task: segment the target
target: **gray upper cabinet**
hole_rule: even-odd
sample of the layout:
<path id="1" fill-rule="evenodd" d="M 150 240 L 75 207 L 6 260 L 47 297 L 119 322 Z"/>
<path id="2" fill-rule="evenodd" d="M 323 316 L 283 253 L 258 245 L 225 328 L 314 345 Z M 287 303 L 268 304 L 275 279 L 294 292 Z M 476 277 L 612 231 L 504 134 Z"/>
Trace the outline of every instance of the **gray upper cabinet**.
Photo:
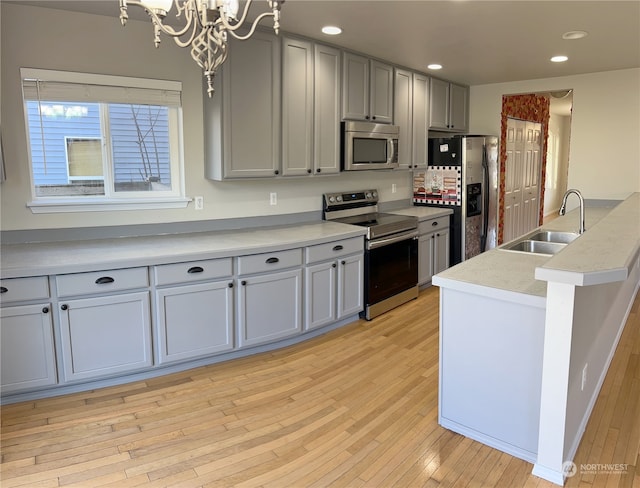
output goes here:
<path id="1" fill-rule="evenodd" d="M 374 121 L 380 123 L 393 123 L 393 66 L 352 53 L 345 52 L 343 56 L 343 119 Z"/>
<path id="2" fill-rule="evenodd" d="M 430 83 L 430 129 L 446 131 L 464 132 L 468 130 L 468 88 L 447 81 L 431 78 Z"/>
<path id="3" fill-rule="evenodd" d="M 313 43 L 309 41 L 284 37 L 283 42 L 282 79 L 283 98 L 282 105 L 282 168 L 284 176 L 294 176 L 338 173 L 340 169 L 340 51 L 334 48 Z"/>
<path id="4" fill-rule="evenodd" d="M 282 75 L 282 89 L 284 95 L 282 101 L 282 162 L 284 175 L 304 175 L 312 172 L 313 146 L 313 94 L 314 86 L 313 47 L 311 42 L 284 37 L 283 42 Z"/>
<path id="5" fill-rule="evenodd" d="M 339 50 L 328 46 L 316 44 L 314 48 L 314 58 L 315 62 L 314 79 L 314 170 L 316 174 L 334 174 L 340 172 L 340 114 L 341 54 Z"/>
<path id="6" fill-rule="evenodd" d="M 394 124 L 400 126 L 399 149 L 399 162 L 400 168 L 408 169 L 427 166 L 428 111 L 429 100 L 428 85 L 429 81 L 427 76 L 401 69 L 395 69 L 394 90 Z"/>
<path id="7" fill-rule="evenodd" d="M 221 79 L 217 81 L 216 91 L 211 100 L 204 96 L 205 158 L 205 176 L 211 179 L 272 177 L 280 174 L 281 117 L 280 37 L 264 32 L 256 32 L 248 41 L 230 41 L 228 58 L 223 65 Z"/>

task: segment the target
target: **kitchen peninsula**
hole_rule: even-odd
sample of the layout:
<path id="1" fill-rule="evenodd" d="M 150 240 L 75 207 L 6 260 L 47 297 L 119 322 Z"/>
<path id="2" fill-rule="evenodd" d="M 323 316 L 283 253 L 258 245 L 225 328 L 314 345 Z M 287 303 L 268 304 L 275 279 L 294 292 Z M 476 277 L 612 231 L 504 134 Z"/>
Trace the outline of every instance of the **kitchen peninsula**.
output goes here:
<path id="1" fill-rule="evenodd" d="M 613 208 L 586 207 L 586 232 L 554 256 L 506 250 L 507 244 L 462 263 L 435 276 L 432 282 L 441 288 L 440 335 L 439 423 L 445 427 L 535 464 L 533 473 L 557 484 L 564 483 L 563 463 L 573 459 L 620 336 L 640 281 L 640 193 L 635 193 Z M 545 230 L 575 232 L 578 225 L 578 210 L 541 227 Z"/>

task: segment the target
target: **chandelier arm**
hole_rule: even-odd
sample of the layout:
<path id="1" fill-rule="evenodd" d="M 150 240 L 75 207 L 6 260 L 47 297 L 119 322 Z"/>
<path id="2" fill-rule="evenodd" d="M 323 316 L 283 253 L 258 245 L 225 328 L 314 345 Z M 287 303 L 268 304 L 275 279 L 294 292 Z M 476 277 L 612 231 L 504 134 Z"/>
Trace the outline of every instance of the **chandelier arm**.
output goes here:
<path id="1" fill-rule="evenodd" d="M 158 27 L 160 31 L 167 35 L 175 38 L 183 36 L 185 34 L 194 27 L 194 24 L 199 24 L 200 20 L 197 15 L 194 16 L 192 9 L 181 9 L 185 11 L 185 16 L 186 24 L 182 30 L 176 30 L 170 26 L 165 26 L 163 23 L 164 16 L 159 15 L 152 10 L 147 8 L 143 3 L 137 0 L 127 0 L 127 5 L 131 5 L 140 7 L 144 9 Z"/>
<path id="2" fill-rule="evenodd" d="M 274 16 L 274 13 L 267 12 L 259 15 L 255 20 L 251 26 L 249 32 L 245 35 L 240 35 L 236 34 L 234 30 L 228 30 L 229 33 L 235 38 L 239 40 L 247 40 L 252 36 L 256 29 L 260 21 L 265 18 Z"/>

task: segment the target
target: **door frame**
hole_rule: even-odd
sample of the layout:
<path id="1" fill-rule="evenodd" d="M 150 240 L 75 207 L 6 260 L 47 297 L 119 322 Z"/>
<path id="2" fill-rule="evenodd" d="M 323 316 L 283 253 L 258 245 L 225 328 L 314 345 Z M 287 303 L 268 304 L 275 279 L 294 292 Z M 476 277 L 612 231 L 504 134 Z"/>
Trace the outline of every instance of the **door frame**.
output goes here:
<path id="1" fill-rule="evenodd" d="M 544 199 L 546 168 L 547 144 L 550 109 L 550 96 L 547 92 L 542 94 L 532 93 L 527 94 L 503 95 L 502 99 L 501 122 L 501 140 L 506 142 L 507 132 L 507 119 L 512 118 L 541 123 L 542 127 L 541 170 L 539 185 L 539 197 L 540 204 L 538 220 L 538 225 L 542 224 L 544 212 Z M 504 211 L 505 173 L 507 153 L 506 144 L 502 143 L 500 147 L 499 184 L 498 206 L 499 204 L 498 244 L 502 244 L 504 236 Z"/>

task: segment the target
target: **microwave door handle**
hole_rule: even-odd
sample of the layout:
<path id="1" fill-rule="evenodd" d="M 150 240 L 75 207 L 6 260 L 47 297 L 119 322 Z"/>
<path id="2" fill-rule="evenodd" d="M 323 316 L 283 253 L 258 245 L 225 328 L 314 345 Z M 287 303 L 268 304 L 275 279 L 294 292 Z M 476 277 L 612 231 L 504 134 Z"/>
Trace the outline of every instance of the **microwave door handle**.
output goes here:
<path id="1" fill-rule="evenodd" d="M 395 158 L 395 152 L 396 150 L 393 138 L 389 138 L 387 141 L 388 147 L 389 153 L 388 151 L 389 156 L 387 160 L 387 164 L 390 165 L 392 164 Z"/>

